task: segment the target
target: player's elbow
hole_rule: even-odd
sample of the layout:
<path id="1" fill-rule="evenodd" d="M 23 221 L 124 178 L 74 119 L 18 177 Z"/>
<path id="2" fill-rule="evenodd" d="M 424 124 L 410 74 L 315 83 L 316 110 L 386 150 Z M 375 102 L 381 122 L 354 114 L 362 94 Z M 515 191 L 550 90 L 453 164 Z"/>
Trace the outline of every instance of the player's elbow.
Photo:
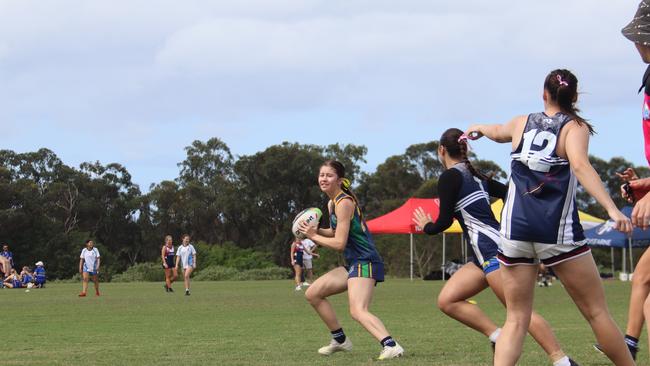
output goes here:
<path id="1" fill-rule="evenodd" d="M 591 165 L 588 161 L 581 161 L 583 160 L 575 162 L 571 162 L 571 168 L 576 176 L 580 177 L 586 174 L 591 170 L 593 169 Z"/>
<path id="2" fill-rule="evenodd" d="M 345 241 L 341 240 L 337 240 L 337 241 L 333 243 L 332 248 L 337 251 L 342 251 L 345 249 L 346 243 Z"/>

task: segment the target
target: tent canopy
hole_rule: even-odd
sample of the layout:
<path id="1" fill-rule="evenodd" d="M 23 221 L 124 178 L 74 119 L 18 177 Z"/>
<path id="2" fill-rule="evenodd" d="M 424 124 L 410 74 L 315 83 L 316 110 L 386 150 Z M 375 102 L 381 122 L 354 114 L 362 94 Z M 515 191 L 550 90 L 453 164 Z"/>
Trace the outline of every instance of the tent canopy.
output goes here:
<path id="1" fill-rule="evenodd" d="M 650 230 L 642 230 L 638 228 L 634 228 L 631 237 L 614 229 L 614 222 L 611 220 L 608 221 L 591 229 L 585 231 L 585 235 L 587 238 L 587 244 L 591 246 L 598 246 L 624 248 L 631 244 L 632 247 L 646 247 L 650 246 Z M 621 210 L 626 216 L 631 217 L 632 207 L 627 206 Z"/>
<path id="2" fill-rule="evenodd" d="M 582 225 L 585 230 L 598 226 L 600 224 L 606 221 L 596 217 L 583 212 L 579 210 L 579 218 Z M 500 222 L 501 218 L 501 213 L 504 203 L 500 199 L 491 204 L 491 208 L 496 219 Z M 454 220 L 453 224 L 444 233 L 455 233 L 459 234 L 462 233 L 462 229 L 458 221 Z"/>
<path id="3" fill-rule="evenodd" d="M 410 198 L 400 207 L 380 217 L 367 221 L 368 228 L 372 234 L 405 234 L 422 233 L 421 229 L 417 228 L 412 220 L 414 210 L 419 207 L 423 208 L 425 212 L 430 213 L 433 220 L 437 219 L 439 212 L 439 208 L 438 199 L 432 199 Z"/>
<path id="4" fill-rule="evenodd" d="M 410 198 L 400 207 L 384 215 L 367 222 L 370 232 L 374 234 L 407 234 L 422 233 L 421 228 L 417 228 L 412 219 L 414 210 L 418 207 L 422 207 L 424 211 L 430 214 L 433 220 L 436 220 L 439 215 L 439 199 L 434 199 Z M 598 218 L 579 211 L 579 217 L 584 228 L 586 229 L 591 228 L 605 222 L 604 220 Z M 497 200 L 491 206 L 493 212 L 497 220 L 500 221 L 503 204 L 503 200 Z M 454 220 L 453 225 L 443 232 L 452 234 L 454 233 L 458 234 L 462 233 L 461 227 L 457 220 Z"/>

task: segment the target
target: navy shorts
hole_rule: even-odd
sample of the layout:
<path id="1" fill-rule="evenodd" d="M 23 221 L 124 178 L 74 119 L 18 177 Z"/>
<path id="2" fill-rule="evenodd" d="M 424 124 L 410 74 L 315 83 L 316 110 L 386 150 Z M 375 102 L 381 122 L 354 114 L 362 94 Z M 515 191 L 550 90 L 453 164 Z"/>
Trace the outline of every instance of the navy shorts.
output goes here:
<path id="1" fill-rule="evenodd" d="M 304 252 L 298 251 L 294 253 L 294 256 L 295 264 L 301 266 L 302 268 L 303 264 L 303 253 Z"/>
<path id="2" fill-rule="evenodd" d="M 376 282 L 384 282 L 384 266 L 382 262 L 354 262 L 348 266 L 348 279 L 355 278 L 370 278 L 375 279 Z"/>
<path id="3" fill-rule="evenodd" d="M 165 262 L 167 265 L 167 269 L 172 269 L 175 267 L 174 258 L 173 256 L 168 256 L 165 258 Z M 165 268 L 164 265 L 161 267 Z"/>
<path id="4" fill-rule="evenodd" d="M 486 276 L 491 273 L 499 269 L 500 265 L 496 255 L 486 260 L 482 263 L 478 263 L 480 262 L 475 258 L 477 257 L 472 257 L 472 261 L 471 262 L 481 269 L 484 273 Z"/>

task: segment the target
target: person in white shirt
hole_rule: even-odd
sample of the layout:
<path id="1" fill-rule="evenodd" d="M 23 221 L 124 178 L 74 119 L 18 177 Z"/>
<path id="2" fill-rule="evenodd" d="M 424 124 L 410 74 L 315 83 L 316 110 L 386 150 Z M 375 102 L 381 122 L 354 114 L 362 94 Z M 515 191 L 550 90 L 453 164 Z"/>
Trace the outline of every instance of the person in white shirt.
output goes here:
<path id="1" fill-rule="evenodd" d="M 100 266 L 100 254 L 97 248 L 94 248 L 94 242 L 91 240 L 86 240 L 86 247 L 82 249 L 80 256 L 79 268 L 79 272 L 82 276 L 83 281 L 82 284 L 82 291 L 79 295 L 79 297 L 85 297 L 87 293 L 88 283 L 91 275 L 94 282 L 96 296 L 100 296 L 98 275 Z"/>
<path id="2" fill-rule="evenodd" d="M 185 290 L 185 295 L 188 296 L 190 295 L 190 278 L 191 274 L 196 267 L 197 261 L 197 253 L 195 249 L 191 243 L 190 245 L 190 237 L 187 233 L 182 236 L 182 245 L 177 248 L 176 257 L 176 262 L 175 266 L 177 270 L 180 264 L 182 264 L 184 278 Z"/>
<path id="3" fill-rule="evenodd" d="M 305 270 L 305 282 L 303 282 L 303 286 L 309 286 L 313 281 L 313 263 L 312 261 L 313 257 L 319 258 L 319 254 L 315 252 L 317 248 L 315 243 L 309 239 L 305 239 L 301 241 L 303 246 L 303 263 Z"/>

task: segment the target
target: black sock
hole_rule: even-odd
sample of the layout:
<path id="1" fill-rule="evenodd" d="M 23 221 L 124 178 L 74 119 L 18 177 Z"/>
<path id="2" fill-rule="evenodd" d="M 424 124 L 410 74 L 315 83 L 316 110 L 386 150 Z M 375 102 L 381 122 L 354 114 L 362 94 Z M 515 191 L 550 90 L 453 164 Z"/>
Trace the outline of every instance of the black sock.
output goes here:
<path id="1" fill-rule="evenodd" d="M 380 341 L 380 343 L 382 346 L 383 347 L 389 346 L 390 347 L 395 347 L 396 345 L 396 343 L 393 338 L 390 335 Z"/>
<path id="2" fill-rule="evenodd" d="M 346 337 L 342 328 L 339 328 L 339 329 L 332 331 L 331 330 L 332 338 L 335 340 L 340 344 L 344 343 L 346 339 Z"/>
<path id="3" fill-rule="evenodd" d="M 629 335 L 625 335 L 625 341 L 627 345 L 634 348 L 638 348 L 638 338 L 633 337 Z"/>

